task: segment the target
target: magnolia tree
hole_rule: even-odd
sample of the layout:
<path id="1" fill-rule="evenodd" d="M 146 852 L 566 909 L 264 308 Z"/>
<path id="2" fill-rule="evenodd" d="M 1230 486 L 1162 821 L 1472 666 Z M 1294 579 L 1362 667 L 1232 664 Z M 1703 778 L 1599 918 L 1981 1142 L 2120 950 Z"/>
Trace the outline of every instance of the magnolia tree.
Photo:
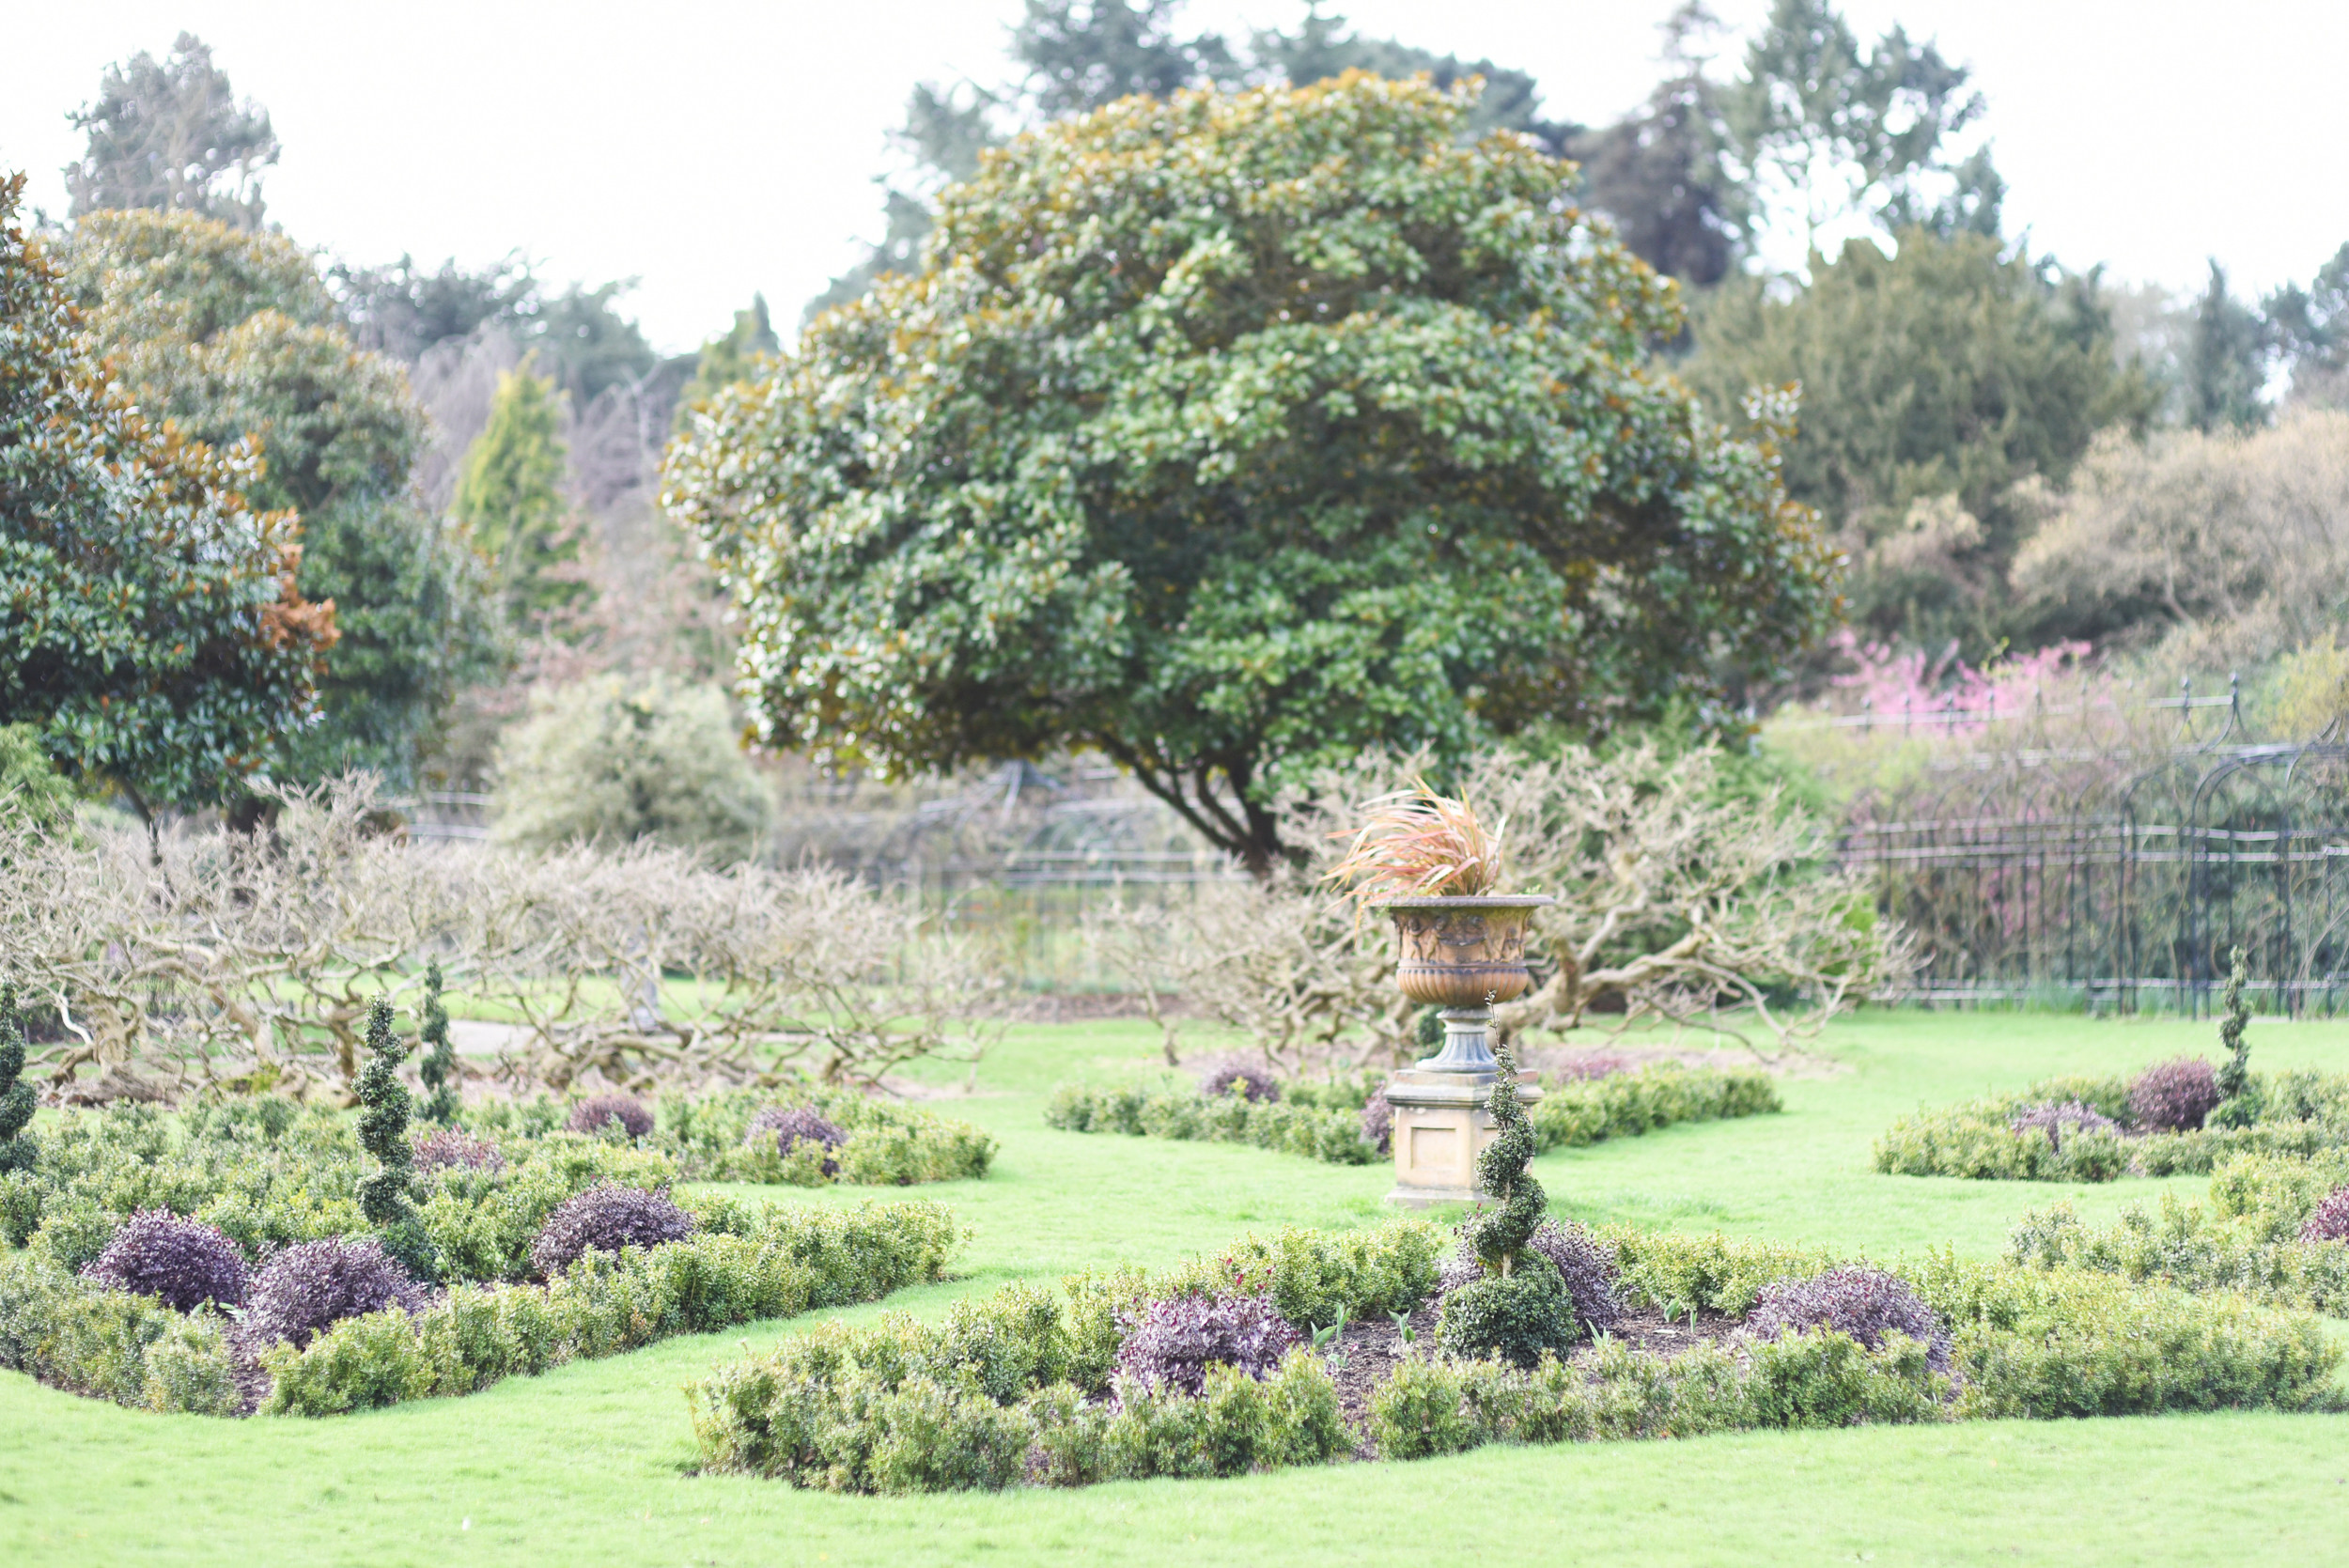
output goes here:
<path id="1" fill-rule="evenodd" d="M 717 871 L 687 852 L 647 844 L 614 852 L 582 846 L 551 855 L 472 846 L 420 845 L 382 832 L 373 782 L 362 776 L 312 791 L 282 789 L 269 833 L 182 830 L 155 838 L 100 831 L 82 841 L 0 822 L 0 945 L 14 979 L 56 1017 L 65 1036 L 39 1060 L 59 1091 L 96 1070 L 106 1092 L 169 1091 L 256 1071 L 288 1094 L 346 1095 L 362 1069 L 362 1041 L 371 1002 L 422 986 L 427 959 L 438 956 L 453 990 L 517 1021 L 497 1068 L 514 1083 L 564 1088 L 584 1076 L 639 1088 L 663 1077 L 752 1082 L 798 1067 L 837 1082 L 869 1081 L 915 1056 L 977 1057 L 998 1026 L 1000 987 L 961 944 L 936 936 L 911 908 L 828 871 L 778 872 L 750 864 Z"/>
<path id="2" fill-rule="evenodd" d="M 1770 444 L 1725 432 L 1645 352 L 1683 330 L 1675 291 L 1572 205 L 1575 170 L 1515 133 L 1464 136 L 1475 94 L 1351 74 L 1315 86 L 1136 97 L 1021 136 L 944 196 L 920 268 L 823 317 L 764 380 L 718 394 L 668 459 L 663 503 L 702 542 L 743 612 L 742 690 L 764 741 L 909 772 L 1070 748 L 1097 748 L 1259 877 L 1298 852 L 1277 801 L 1325 768 L 1366 750 L 1430 748 L 1452 759 L 1534 724 L 1602 728 L 1778 671 L 1826 622 L 1832 562 L 1808 509 L 1788 503 Z"/>
<path id="3" fill-rule="evenodd" d="M 1771 1057 L 1808 1037 L 1846 1004 L 1897 987 L 1912 963 L 1909 939 L 1877 916 L 1864 878 L 1828 866 L 1827 826 L 1775 792 L 1734 793 L 1718 751 L 1702 747 L 1672 755 L 1648 743 L 1604 753 L 1569 746 L 1546 760 L 1497 750 L 1470 759 L 1451 784 L 1501 841 L 1509 890 L 1548 893 L 1557 902 L 1536 912 L 1532 944 L 1538 982 L 1527 996 L 1495 1010 L 1503 1040 L 1575 1030 L 1602 1011 L 1617 1028 L 1655 1017 L 1719 1031 Z M 1210 887 L 1190 909 L 1123 912 L 1108 922 L 1110 951 L 1131 954 L 1124 972 L 1184 993 L 1205 1012 L 1250 1034 L 1275 1064 L 1293 1067 L 1345 1042 L 1357 1063 L 1401 1059 L 1411 1048 L 1411 1007 L 1395 988 L 1388 923 L 1336 896 L 1328 876 L 1356 834 L 1359 808 L 1418 774 L 1425 760 L 1366 756 L 1345 769 L 1328 769 L 1281 799 L 1283 836 L 1302 849 L 1301 862 L 1261 884 L 1240 881 Z M 1156 970 L 1138 955 L 1160 953 Z"/>

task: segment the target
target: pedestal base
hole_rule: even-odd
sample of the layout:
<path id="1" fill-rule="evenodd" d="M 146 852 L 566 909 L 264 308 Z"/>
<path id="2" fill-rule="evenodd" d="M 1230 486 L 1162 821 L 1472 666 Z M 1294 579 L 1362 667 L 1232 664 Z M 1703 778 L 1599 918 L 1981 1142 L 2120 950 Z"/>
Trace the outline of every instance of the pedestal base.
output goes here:
<path id="1" fill-rule="evenodd" d="M 1476 1156 L 1497 1137 L 1497 1127 L 1485 1105 L 1498 1074 L 1449 1072 L 1415 1068 L 1399 1071 L 1386 1083 L 1385 1094 L 1392 1111 L 1392 1142 L 1397 1181 L 1386 1201 L 1405 1207 L 1424 1207 L 1442 1203 L 1470 1203 L 1481 1198 L 1475 1169 Z M 1527 1071 L 1518 1074 L 1519 1098 L 1529 1107 L 1541 1098 L 1537 1073 Z"/>

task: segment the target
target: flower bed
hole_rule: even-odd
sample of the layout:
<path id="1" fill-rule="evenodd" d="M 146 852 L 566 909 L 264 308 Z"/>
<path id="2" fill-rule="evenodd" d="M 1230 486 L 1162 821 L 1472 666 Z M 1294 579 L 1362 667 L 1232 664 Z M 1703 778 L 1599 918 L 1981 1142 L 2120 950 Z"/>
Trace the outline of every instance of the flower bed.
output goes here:
<path id="1" fill-rule="evenodd" d="M 1916 1113 L 1895 1122 L 1874 1146 L 1875 1169 L 1890 1174 L 1954 1176 L 1972 1179 L 2105 1182 L 2130 1175 L 2208 1174 L 2231 1157 L 2248 1155 L 2310 1156 L 2349 1145 L 2349 1076 L 2303 1071 L 2249 1075 L 2253 1090 L 2240 1101 L 2246 1121 L 2240 1126 L 2202 1125 L 2217 1104 L 2198 1080 L 2212 1077 L 2207 1064 L 2190 1078 L 2176 1063 L 2157 1064 L 2133 1080 L 2120 1078 L 2066 1078 L 2037 1082 L 2021 1092 Z"/>
<path id="2" fill-rule="evenodd" d="M 659 1151 L 568 1131 L 458 1141 L 443 1131 L 419 1141 L 434 1157 L 397 1179 L 393 1219 L 371 1224 L 359 1196 L 385 1180 L 344 1113 L 262 1100 L 197 1107 L 181 1115 L 136 1105 L 69 1114 L 38 1134 L 32 1162 L 0 1178 L 0 1362 L 66 1389 L 151 1408 L 229 1415 L 259 1409 L 321 1413 L 428 1394 L 463 1393 L 502 1376 L 628 1349 L 661 1337 L 874 1297 L 940 1272 L 957 1237 L 952 1219 L 935 1203 L 872 1204 L 852 1215 L 751 1209 L 723 1199 L 669 1201 L 678 1161 Z"/>
<path id="3" fill-rule="evenodd" d="M 1590 1238 L 1607 1253 L 1620 1309 L 1705 1321 L 1688 1342 L 1601 1335 L 1528 1367 L 1436 1355 L 1426 1329 L 1446 1238 L 1423 1221 L 1399 1220 L 1361 1233 L 1285 1232 L 1166 1272 L 1072 1276 L 1057 1295 L 1025 1284 L 957 1305 L 935 1327 L 895 1314 L 866 1329 L 833 1323 L 729 1364 L 688 1389 L 704 1465 L 842 1492 L 915 1492 L 1178 1475 L 1225 1475 L 1348 1457 L 1407 1459 L 1493 1443 L 1665 1437 L 1730 1429 L 2326 1405 L 2342 1353 L 2314 1319 L 2227 1295 L 2201 1296 L 2090 1272 L 1932 1258 L 1883 1271 L 1767 1243 L 1611 1230 Z M 1248 1311 L 1222 1324 L 1149 1310 L 1178 1301 L 1269 1301 L 1301 1342 L 1276 1357 Z M 1172 1325 L 1190 1349 L 1222 1339 L 1234 1347 L 1196 1379 L 1133 1375 L 1135 1356 L 1160 1355 Z M 1357 1360 L 1373 1338 L 1382 1346 L 1371 1378 Z M 1342 1331 L 1340 1312 L 1377 1329 Z"/>
<path id="4" fill-rule="evenodd" d="M 1209 1094 L 1174 1079 L 1114 1086 L 1065 1084 L 1056 1089 L 1044 1114 L 1049 1126 L 1070 1131 L 1245 1143 L 1341 1164 L 1370 1164 L 1387 1157 L 1378 1135 L 1385 1120 L 1362 1114 L 1366 1104 L 1383 1105 L 1375 1079 L 1283 1082 L 1277 1096 L 1251 1097 L 1237 1083 L 1221 1094 Z M 1782 1110 L 1774 1083 L 1763 1073 L 1685 1066 L 1674 1063 L 1554 1083 L 1528 1111 L 1537 1148 L 1544 1152 L 1648 1132 L 1675 1123 L 1732 1118 Z"/>

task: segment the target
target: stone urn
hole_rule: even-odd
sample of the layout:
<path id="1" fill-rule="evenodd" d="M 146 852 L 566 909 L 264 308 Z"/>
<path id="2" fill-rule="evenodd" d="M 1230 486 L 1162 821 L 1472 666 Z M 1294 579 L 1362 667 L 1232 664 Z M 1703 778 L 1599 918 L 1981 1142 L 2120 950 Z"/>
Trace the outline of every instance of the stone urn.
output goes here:
<path id="1" fill-rule="evenodd" d="M 1485 1105 L 1499 1069 L 1490 1048 L 1491 1006 L 1522 995 L 1532 981 L 1525 961 L 1525 939 L 1533 911 L 1555 901 L 1544 895 L 1414 896 L 1389 899 L 1378 905 L 1394 919 L 1399 951 L 1398 986 L 1408 998 L 1441 1009 L 1446 1039 L 1441 1053 L 1397 1073 L 1387 1083 L 1396 1182 L 1388 1201 L 1413 1207 L 1479 1199 L 1474 1158 L 1498 1132 Z M 1520 1097 L 1529 1107 L 1541 1097 L 1537 1074 L 1519 1073 Z"/>

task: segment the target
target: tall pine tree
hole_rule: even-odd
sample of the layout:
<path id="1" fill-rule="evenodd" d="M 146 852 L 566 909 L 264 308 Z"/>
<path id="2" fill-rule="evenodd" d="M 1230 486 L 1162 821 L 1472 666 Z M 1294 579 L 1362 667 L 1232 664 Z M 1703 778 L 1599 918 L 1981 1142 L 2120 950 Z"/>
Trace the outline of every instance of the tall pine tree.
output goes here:
<path id="1" fill-rule="evenodd" d="M 524 623 L 581 603 L 591 590 L 575 573 L 580 543 L 558 487 L 565 467 L 557 397 L 552 380 L 537 375 L 526 365 L 501 376 L 486 427 L 471 448 L 452 504 L 456 515 L 471 528 L 476 546 L 489 557 L 511 614 Z"/>

